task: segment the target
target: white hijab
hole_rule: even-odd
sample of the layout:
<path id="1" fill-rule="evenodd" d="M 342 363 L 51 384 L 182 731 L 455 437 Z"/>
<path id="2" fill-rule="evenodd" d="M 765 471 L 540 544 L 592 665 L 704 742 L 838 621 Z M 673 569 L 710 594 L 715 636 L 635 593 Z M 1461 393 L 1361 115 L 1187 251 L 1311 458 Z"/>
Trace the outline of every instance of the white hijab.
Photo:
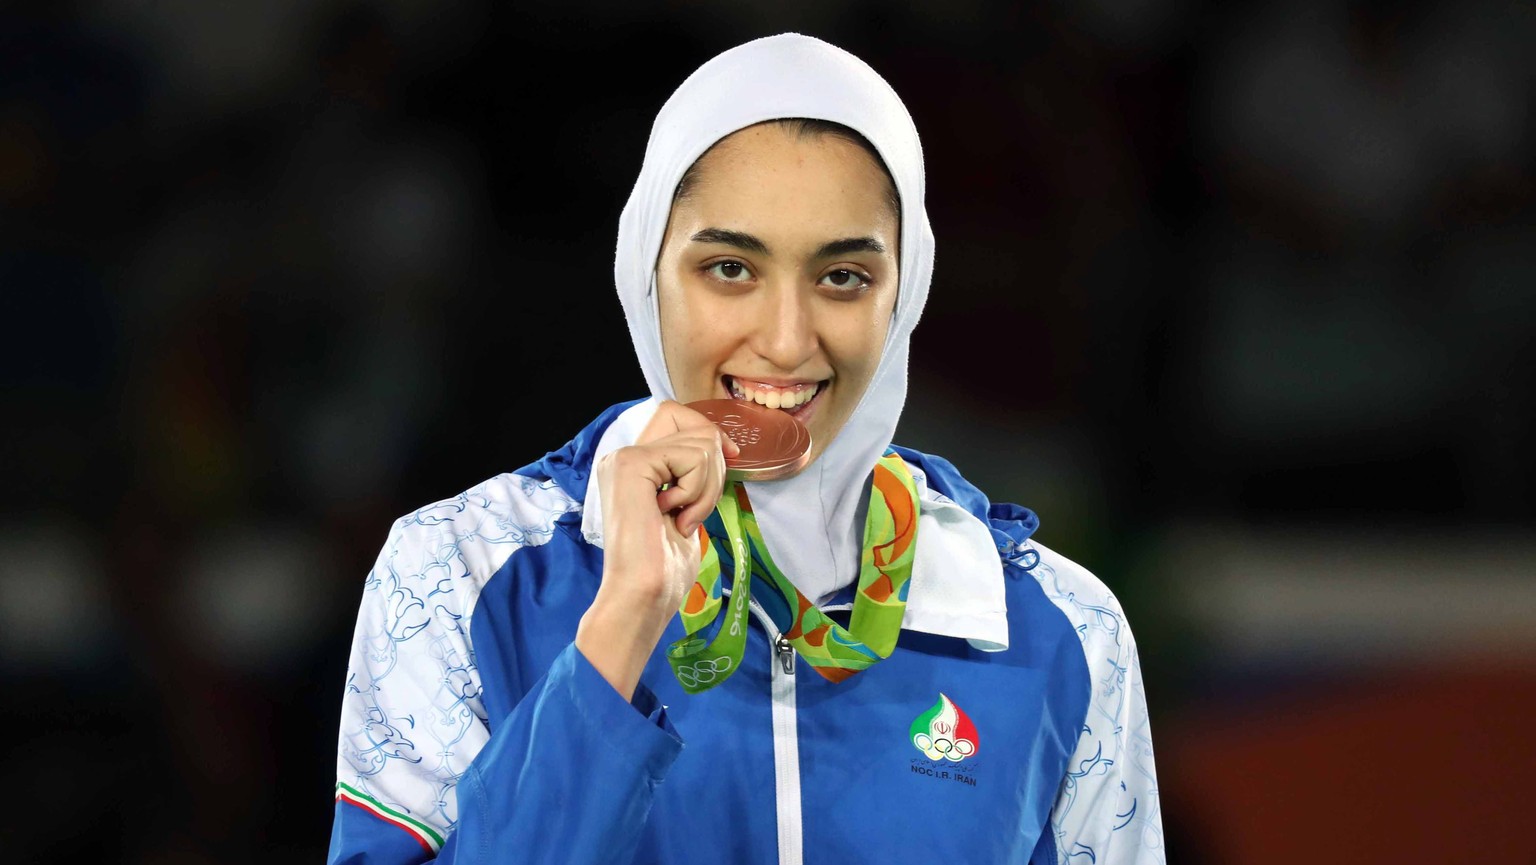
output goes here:
<path id="1" fill-rule="evenodd" d="M 638 180 L 621 216 L 615 264 L 615 280 L 636 352 L 653 399 L 620 417 L 599 444 L 599 454 L 634 441 L 654 410 L 656 401 L 675 398 L 662 351 L 654 273 L 677 184 L 686 170 L 719 139 L 755 123 L 782 118 L 810 118 L 836 122 L 863 134 L 881 154 L 902 201 L 898 297 L 878 368 L 849 420 L 816 461 L 793 478 L 747 485 L 753 508 L 774 559 L 805 596 L 819 603 L 857 577 L 863 534 L 861 507 L 875 462 L 891 442 L 906 396 L 909 339 L 926 301 L 933 265 L 934 240 L 924 206 L 924 166 L 917 132 L 908 111 L 889 85 L 862 60 L 828 43 L 798 34 L 784 34 L 752 41 L 719 54 L 695 71 L 670 97 L 655 119 Z"/>

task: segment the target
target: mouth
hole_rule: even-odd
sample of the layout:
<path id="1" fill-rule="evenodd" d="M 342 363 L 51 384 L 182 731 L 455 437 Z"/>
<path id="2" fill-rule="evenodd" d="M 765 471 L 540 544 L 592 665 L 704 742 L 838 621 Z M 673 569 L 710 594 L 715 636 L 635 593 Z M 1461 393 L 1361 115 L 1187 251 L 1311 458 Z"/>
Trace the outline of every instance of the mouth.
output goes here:
<path id="1" fill-rule="evenodd" d="M 725 375 L 720 378 L 727 394 L 734 399 L 756 403 L 770 409 L 782 410 L 805 423 L 808 419 L 831 383 L 831 379 L 785 383 L 771 383 Z"/>

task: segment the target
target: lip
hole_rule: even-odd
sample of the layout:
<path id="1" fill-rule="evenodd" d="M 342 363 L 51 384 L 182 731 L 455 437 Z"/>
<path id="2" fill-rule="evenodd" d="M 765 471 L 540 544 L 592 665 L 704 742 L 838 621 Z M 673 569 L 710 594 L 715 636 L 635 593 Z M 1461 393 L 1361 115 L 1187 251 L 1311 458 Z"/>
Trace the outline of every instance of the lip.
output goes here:
<path id="1" fill-rule="evenodd" d="M 736 398 L 726 383 L 727 379 L 767 385 L 781 388 L 805 385 L 819 384 L 817 393 L 810 401 L 793 409 L 773 409 L 773 411 L 782 411 L 804 424 L 808 425 L 816 414 L 823 397 L 832 386 L 833 382 L 831 378 L 819 380 L 776 378 L 749 378 L 726 374 L 718 378 L 723 397 L 729 399 Z"/>
<path id="2" fill-rule="evenodd" d="M 828 379 L 813 379 L 767 378 L 753 378 L 727 374 L 724 376 L 734 380 L 757 384 L 761 384 L 776 388 L 787 388 L 802 385 L 809 385 L 817 383 Z"/>

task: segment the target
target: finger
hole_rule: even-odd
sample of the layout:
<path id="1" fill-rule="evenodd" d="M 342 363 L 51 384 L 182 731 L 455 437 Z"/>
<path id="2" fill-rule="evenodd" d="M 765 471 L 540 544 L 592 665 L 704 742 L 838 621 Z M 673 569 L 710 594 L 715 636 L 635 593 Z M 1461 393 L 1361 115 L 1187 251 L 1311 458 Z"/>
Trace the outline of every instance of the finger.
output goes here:
<path id="1" fill-rule="evenodd" d="M 711 460 L 707 473 L 702 481 L 706 494 L 701 496 L 697 500 L 683 508 L 674 521 L 680 533 L 686 536 L 692 535 L 715 508 L 723 492 L 724 482 L 724 466 L 723 457 L 717 449 L 715 459 Z"/>
<path id="2" fill-rule="evenodd" d="M 723 453 L 728 458 L 734 458 L 740 455 L 741 451 L 740 446 L 723 431 L 718 427 L 716 427 L 716 432 L 720 442 Z"/>
<path id="3" fill-rule="evenodd" d="M 714 433 L 726 458 L 734 458 L 740 455 L 741 447 L 703 414 L 680 403 L 668 400 L 661 403 L 656 413 L 637 439 L 637 444 L 647 444 L 681 432 L 693 432 L 708 429 Z"/>
<path id="4" fill-rule="evenodd" d="M 695 438 L 678 441 L 670 440 L 648 446 L 662 462 L 666 474 L 671 478 L 669 487 L 657 495 L 658 508 L 669 513 L 680 508 L 696 510 L 701 507 L 705 515 L 713 508 L 723 481 L 723 462 L 716 440 Z"/>
<path id="5" fill-rule="evenodd" d="M 674 523 L 679 532 L 685 535 L 692 533 L 697 525 L 705 520 L 718 503 L 725 481 L 725 468 L 724 459 L 715 440 L 706 439 L 687 443 L 680 458 L 669 461 L 670 470 L 675 474 L 673 485 L 656 496 L 657 506 L 661 511 L 672 515 Z"/>
<path id="6" fill-rule="evenodd" d="M 699 432 L 716 429 L 715 425 L 701 413 L 675 401 L 668 400 L 661 403 L 653 416 L 637 439 L 636 444 L 647 444 L 680 432 Z"/>
<path id="7" fill-rule="evenodd" d="M 653 508 L 669 513 L 692 502 L 704 487 L 699 481 L 696 465 L 707 462 L 708 451 L 717 445 L 713 439 L 680 437 L 665 442 L 642 446 L 626 446 L 606 455 L 599 462 L 597 470 L 603 478 L 604 513 L 614 520 L 625 514 L 639 515 Z"/>

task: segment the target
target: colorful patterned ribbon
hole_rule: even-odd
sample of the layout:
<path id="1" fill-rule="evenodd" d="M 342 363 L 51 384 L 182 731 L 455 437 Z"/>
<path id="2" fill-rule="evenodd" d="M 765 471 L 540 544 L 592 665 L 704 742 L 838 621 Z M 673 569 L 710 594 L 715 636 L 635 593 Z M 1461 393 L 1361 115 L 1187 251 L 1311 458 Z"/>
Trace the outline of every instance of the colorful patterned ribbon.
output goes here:
<path id="1" fill-rule="evenodd" d="M 685 691 L 696 694 L 719 684 L 736 671 L 744 653 L 747 624 L 745 616 L 754 576 L 778 591 L 762 602 L 783 629 L 783 635 L 817 672 L 831 681 L 841 681 L 890 655 L 895 647 L 904 613 L 914 555 L 919 509 L 917 486 L 903 460 L 890 449 L 876 463 L 865 529 L 860 573 L 849 627 L 844 629 L 806 599 L 771 559 L 743 485 L 728 482 L 714 513 L 699 530 L 701 561 L 699 574 L 679 609 L 687 636 L 668 647 L 667 658 Z M 721 617 L 723 561 L 732 563 L 732 599 L 725 617 Z M 704 637 L 704 630 L 720 620 L 713 639 Z"/>

